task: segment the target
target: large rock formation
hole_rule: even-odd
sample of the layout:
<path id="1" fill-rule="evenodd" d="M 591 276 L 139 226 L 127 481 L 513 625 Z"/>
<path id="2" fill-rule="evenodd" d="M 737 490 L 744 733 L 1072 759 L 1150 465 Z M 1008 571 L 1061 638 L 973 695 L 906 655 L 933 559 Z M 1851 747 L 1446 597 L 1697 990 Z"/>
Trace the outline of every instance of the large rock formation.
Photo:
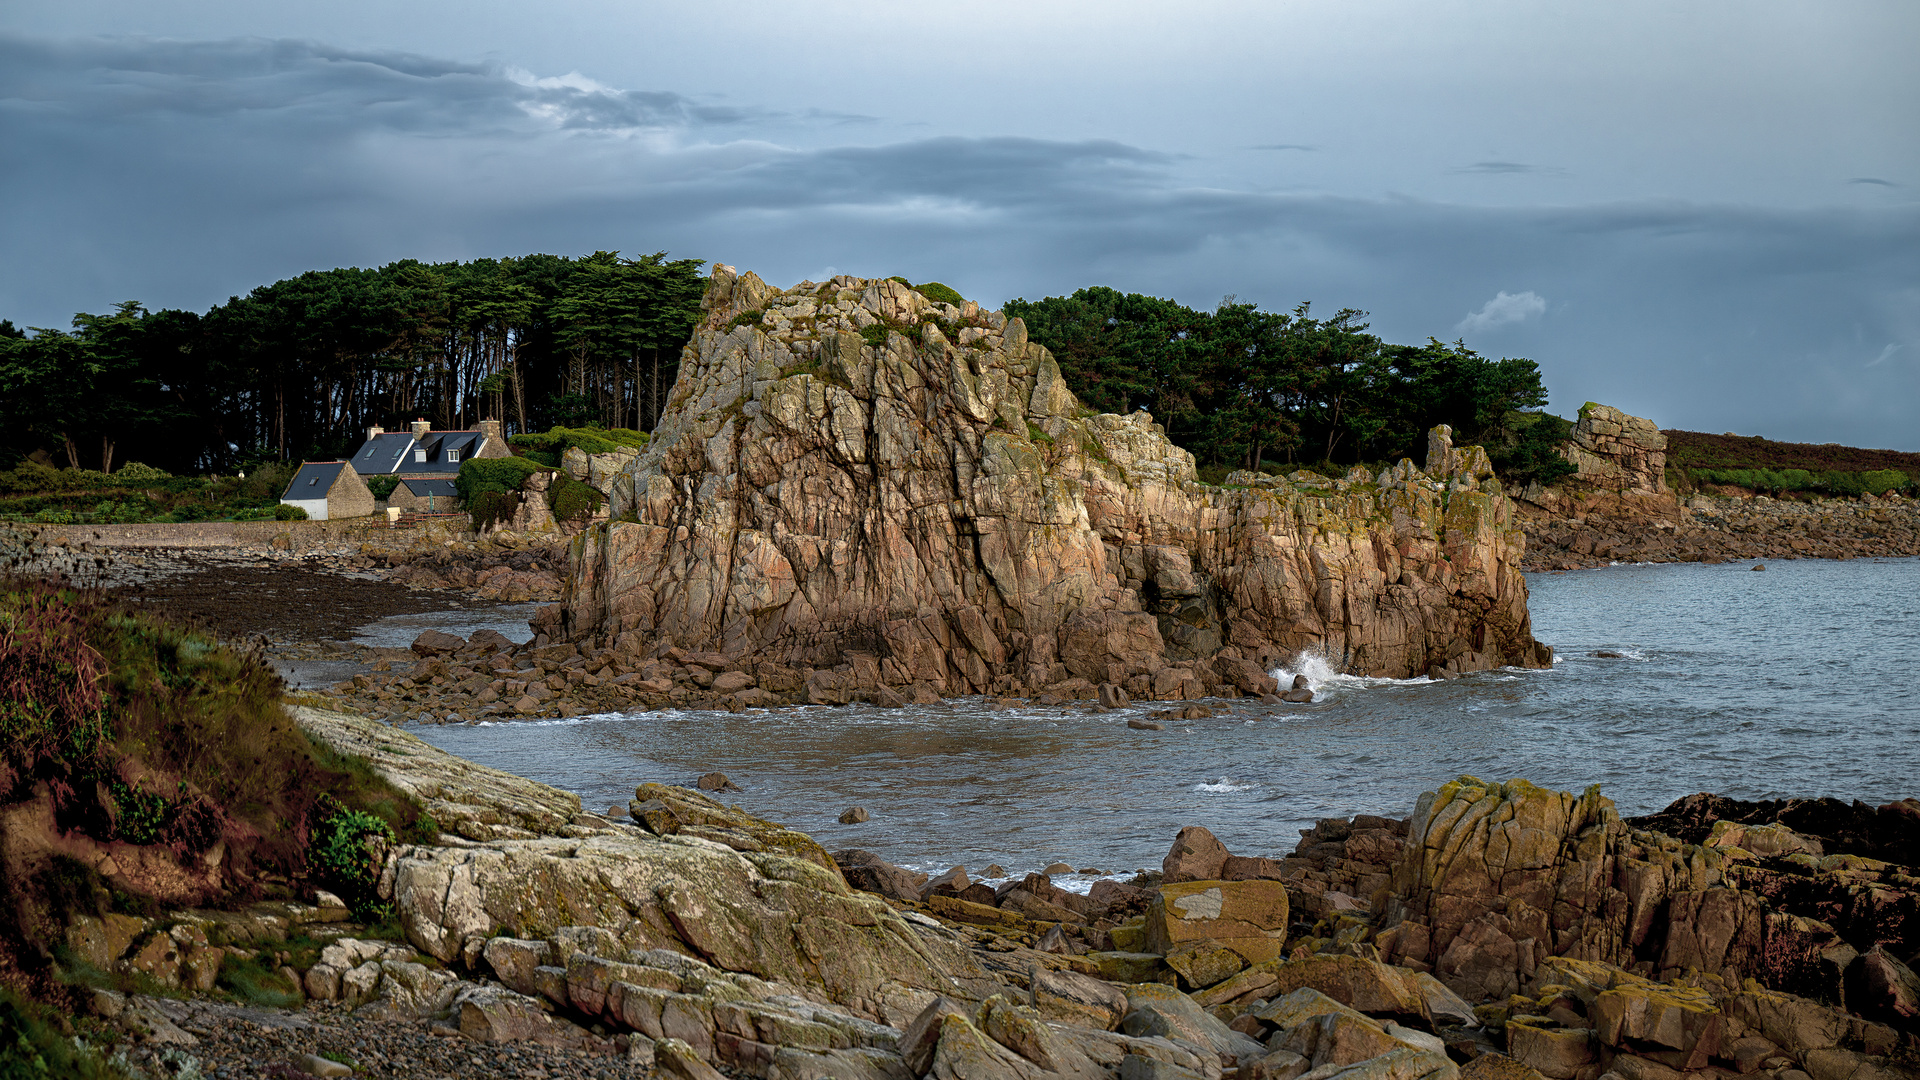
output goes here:
<path id="1" fill-rule="evenodd" d="M 1561 452 L 1578 470 L 1573 480 L 1598 488 L 1644 495 L 1660 495 L 1668 490 L 1664 479 L 1667 439 L 1652 420 L 1628 415 L 1612 407 L 1589 402 L 1582 407 L 1570 440 Z"/>
<path id="2" fill-rule="evenodd" d="M 687 349 L 666 416 L 646 450 L 612 479 L 611 521 L 576 539 L 565 631 L 649 652 L 676 646 L 801 669 L 839 669 L 836 684 L 857 693 L 914 684 L 944 695 L 1115 683 L 1140 696 L 1180 696 L 1180 687 L 1258 689 L 1275 659 L 1318 647 L 1350 670 L 1393 677 L 1548 661 L 1529 629 L 1519 527 L 1482 451 L 1436 437 L 1424 472 L 1408 460 L 1376 476 L 1357 469 L 1343 479 L 1234 473 L 1223 488 L 1198 484 L 1193 461 L 1146 413 L 1095 415 L 1079 406 L 1047 350 L 1029 341 L 1020 319 L 932 301 L 898 281 L 843 277 L 781 291 L 720 265 L 704 299 L 707 315 Z"/>

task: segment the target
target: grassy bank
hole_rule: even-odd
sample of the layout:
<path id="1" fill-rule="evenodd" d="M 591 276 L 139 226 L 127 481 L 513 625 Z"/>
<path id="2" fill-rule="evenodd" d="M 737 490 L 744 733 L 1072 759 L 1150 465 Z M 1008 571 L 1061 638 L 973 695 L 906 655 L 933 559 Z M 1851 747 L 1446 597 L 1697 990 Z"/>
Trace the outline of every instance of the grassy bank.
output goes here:
<path id="1" fill-rule="evenodd" d="M 1854 497 L 1863 494 L 1920 493 L 1920 454 L 1834 445 L 1778 442 L 1759 437 L 1670 430 L 1662 433 L 1668 438 L 1667 477 L 1669 485 L 1686 494 L 1707 485 L 1738 488 L 1779 497 L 1793 495 Z"/>
<path id="2" fill-rule="evenodd" d="M 312 743 L 285 712 L 280 679 L 259 656 L 226 647 L 202 634 L 123 607 L 108 596 L 19 580 L 0 583 L 0 880 L 0 987 L 70 1012 L 79 1002 L 77 985 L 87 981 L 55 947 L 75 916 L 114 913 L 147 916 L 188 906 L 230 908 L 261 899 L 310 899 L 316 886 L 343 894 L 364 920 L 380 919 L 370 860 L 380 841 L 432 839 L 439 830 L 415 802 L 377 777 L 367 763 Z M 0 1043 L 0 1077 L 10 1072 L 42 1033 Z M 3 1022 L 25 1031 L 42 1022 L 32 1008 L 9 1006 Z"/>

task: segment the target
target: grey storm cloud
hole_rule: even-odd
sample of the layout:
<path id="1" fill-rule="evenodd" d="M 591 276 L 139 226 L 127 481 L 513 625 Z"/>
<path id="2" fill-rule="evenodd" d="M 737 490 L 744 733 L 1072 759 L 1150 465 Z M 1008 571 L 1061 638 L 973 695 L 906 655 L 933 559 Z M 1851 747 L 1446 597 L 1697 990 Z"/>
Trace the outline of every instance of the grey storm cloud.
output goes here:
<path id="1" fill-rule="evenodd" d="M 1478 162 L 1452 170 L 1457 173 L 1471 175 L 1533 175 L 1556 176 L 1564 175 L 1566 170 L 1556 167 L 1497 160 Z"/>
<path id="2" fill-rule="evenodd" d="M 699 103 L 669 91 L 614 90 L 580 78 L 537 79 L 509 69 L 447 61 L 400 52 L 338 49 L 310 41 L 252 39 L 206 42 L 129 38 L 48 41 L 0 35 L 0 102 L 18 119 L 91 122 L 169 117 L 388 128 L 439 134 L 552 127 L 609 131 L 735 124 L 749 118 L 747 110 Z"/>
<path id="3" fill-rule="evenodd" d="M 1674 426 L 1918 448 L 1909 408 L 1920 387 L 1920 208 L 1910 203 L 1812 210 L 1646 199 L 1576 205 L 1469 205 L 1409 197 L 1258 190 L 1212 179 L 1196 157 L 1117 140 L 943 135 L 890 140 L 876 118 L 841 112 L 718 103 L 662 89 L 622 90 L 579 75 L 544 78 L 510 68 L 290 40 L 0 39 L 0 131 L 9 155 L 0 177 L 0 245 L 17 256 L 0 265 L 0 314 L 20 324 L 63 325 L 74 310 L 102 311 L 122 299 L 201 310 L 247 288 L 317 267 L 617 248 L 728 262 L 783 284 L 837 270 L 943 281 L 987 303 L 1105 284 L 1211 307 L 1226 292 L 1270 306 L 1371 309 L 1374 329 L 1394 341 L 1462 333 L 1475 349 L 1538 360 L 1560 412 L 1599 399 Z M 1499 176 L 1551 168 L 1488 160 L 1465 171 Z"/>

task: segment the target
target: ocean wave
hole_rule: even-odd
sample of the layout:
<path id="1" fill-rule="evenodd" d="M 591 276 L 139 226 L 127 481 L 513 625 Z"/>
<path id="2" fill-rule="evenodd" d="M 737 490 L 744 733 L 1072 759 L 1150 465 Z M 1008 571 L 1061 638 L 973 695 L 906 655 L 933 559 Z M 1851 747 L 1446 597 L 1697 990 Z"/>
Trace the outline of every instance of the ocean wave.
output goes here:
<path id="1" fill-rule="evenodd" d="M 1231 778 L 1223 777 L 1212 783 L 1203 783 L 1195 785 L 1194 791 L 1204 793 L 1228 793 L 1248 790 L 1256 786 L 1250 783 L 1242 784 L 1235 784 Z"/>

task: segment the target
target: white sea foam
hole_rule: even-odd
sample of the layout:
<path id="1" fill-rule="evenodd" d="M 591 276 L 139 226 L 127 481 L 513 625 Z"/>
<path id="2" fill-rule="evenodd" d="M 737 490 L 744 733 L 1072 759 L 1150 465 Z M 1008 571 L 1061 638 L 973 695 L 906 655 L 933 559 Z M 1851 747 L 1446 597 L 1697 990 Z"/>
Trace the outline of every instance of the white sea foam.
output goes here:
<path id="1" fill-rule="evenodd" d="M 527 720 L 483 720 L 474 725 L 480 727 L 568 727 L 600 722 L 629 719 L 631 714 L 619 713 L 596 713 L 582 716 L 563 718 L 550 718 Z"/>
<path id="2" fill-rule="evenodd" d="M 1229 793 L 1251 789 L 1254 785 L 1249 783 L 1245 784 L 1237 784 L 1229 777 L 1223 777 L 1213 783 L 1202 783 L 1194 786 L 1194 791 L 1204 793 Z"/>
<path id="3" fill-rule="evenodd" d="M 1401 680 L 1360 676 L 1340 672 L 1338 664 L 1318 648 L 1301 651 L 1290 664 L 1284 664 L 1268 673 L 1279 682 L 1282 694 L 1291 687 L 1297 676 L 1306 675 L 1309 688 L 1319 697 L 1330 691 L 1390 685 L 1400 686 L 1425 684 L 1433 681 L 1424 676 Z"/>

